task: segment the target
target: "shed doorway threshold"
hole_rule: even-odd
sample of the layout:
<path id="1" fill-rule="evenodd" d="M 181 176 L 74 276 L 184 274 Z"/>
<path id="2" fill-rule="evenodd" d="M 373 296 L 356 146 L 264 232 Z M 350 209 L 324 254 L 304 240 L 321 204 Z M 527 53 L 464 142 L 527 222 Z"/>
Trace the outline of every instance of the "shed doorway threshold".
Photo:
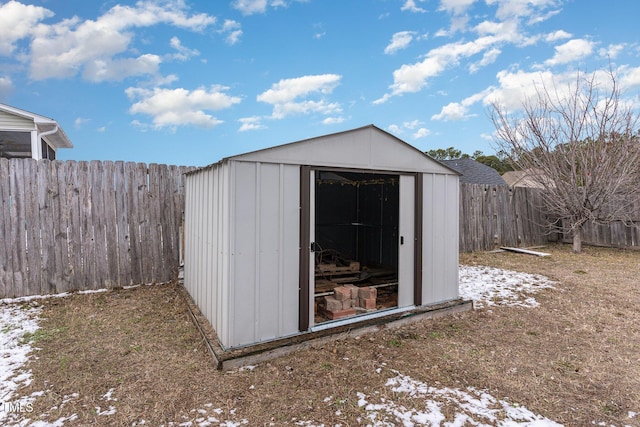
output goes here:
<path id="1" fill-rule="evenodd" d="M 219 342 L 215 331 L 182 285 L 178 289 L 186 303 L 190 317 L 201 335 L 217 369 L 222 370 L 230 370 L 271 360 L 304 349 L 321 346 L 335 340 L 377 332 L 382 329 L 396 328 L 404 325 L 426 319 L 433 319 L 456 313 L 468 311 L 473 309 L 473 302 L 469 300 L 458 299 L 427 306 L 385 310 L 385 311 L 329 323 L 320 327 L 315 327 L 311 331 L 299 333 L 286 337 L 235 348 L 225 349 Z"/>

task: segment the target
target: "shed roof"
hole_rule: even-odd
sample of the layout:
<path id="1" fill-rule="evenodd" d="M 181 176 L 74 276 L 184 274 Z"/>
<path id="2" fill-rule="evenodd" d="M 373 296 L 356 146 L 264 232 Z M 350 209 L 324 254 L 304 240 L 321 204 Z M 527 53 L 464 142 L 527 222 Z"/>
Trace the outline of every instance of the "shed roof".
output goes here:
<path id="1" fill-rule="evenodd" d="M 465 183 L 491 185 L 508 185 L 496 170 L 471 158 L 460 158 L 462 159 L 445 160 L 441 161 L 445 164 L 461 173 L 460 182 Z"/>
<path id="2" fill-rule="evenodd" d="M 426 154 L 402 140 L 373 125 L 368 125 L 359 128 L 312 138 L 277 146 L 229 157 L 222 160 L 276 163 L 360 169 L 400 171 L 423 172 L 430 172 L 454 175 L 460 175 L 456 170 L 433 159 Z"/>
<path id="3" fill-rule="evenodd" d="M 49 144 L 56 148 L 73 148 L 72 143 L 56 120 L 24 110 L 4 104 L 0 104 L 0 112 L 19 119 L 14 126 L 0 126 L 0 131 L 7 131 L 12 132 L 37 130 L 45 138 Z M 23 123 L 18 126 L 17 123 Z"/>

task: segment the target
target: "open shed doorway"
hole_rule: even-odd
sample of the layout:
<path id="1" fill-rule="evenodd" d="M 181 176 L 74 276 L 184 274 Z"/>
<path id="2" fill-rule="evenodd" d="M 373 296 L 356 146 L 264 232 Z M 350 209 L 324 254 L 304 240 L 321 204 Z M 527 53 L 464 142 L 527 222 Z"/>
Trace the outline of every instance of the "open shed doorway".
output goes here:
<path id="1" fill-rule="evenodd" d="M 396 174 L 332 170 L 315 170 L 313 198 L 313 232 L 312 237 L 314 256 L 313 290 L 314 324 L 318 324 L 329 321 L 398 307 L 399 245 L 405 236 L 400 236 L 400 175 Z"/>

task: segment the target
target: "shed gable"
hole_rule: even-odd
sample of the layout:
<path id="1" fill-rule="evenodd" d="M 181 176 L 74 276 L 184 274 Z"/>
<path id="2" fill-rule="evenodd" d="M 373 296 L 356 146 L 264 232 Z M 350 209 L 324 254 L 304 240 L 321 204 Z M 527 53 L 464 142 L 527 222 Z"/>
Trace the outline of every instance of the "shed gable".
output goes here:
<path id="1" fill-rule="evenodd" d="M 291 143 L 232 157 L 228 160 L 241 161 L 291 164 L 377 170 L 425 172 L 458 175 L 455 171 L 441 164 L 407 143 L 372 125 L 361 128 Z"/>

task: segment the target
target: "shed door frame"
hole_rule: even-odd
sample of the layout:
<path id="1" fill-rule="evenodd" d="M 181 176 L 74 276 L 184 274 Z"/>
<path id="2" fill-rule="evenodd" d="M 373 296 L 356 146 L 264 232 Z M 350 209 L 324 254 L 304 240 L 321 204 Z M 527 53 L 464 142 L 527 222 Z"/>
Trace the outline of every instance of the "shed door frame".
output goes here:
<path id="1" fill-rule="evenodd" d="M 299 272 L 299 331 L 304 332 L 310 330 L 311 295 L 310 291 L 311 258 L 311 199 L 313 192 L 311 186 L 315 181 L 315 174 L 316 170 L 388 174 L 413 177 L 414 197 L 413 215 L 414 219 L 413 230 L 414 234 L 413 261 L 413 305 L 418 306 L 422 304 L 422 218 L 423 214 L 422 173 L 381 170 L 317 167 L 303 164 L 300 168 L 300 225 Z"/>

